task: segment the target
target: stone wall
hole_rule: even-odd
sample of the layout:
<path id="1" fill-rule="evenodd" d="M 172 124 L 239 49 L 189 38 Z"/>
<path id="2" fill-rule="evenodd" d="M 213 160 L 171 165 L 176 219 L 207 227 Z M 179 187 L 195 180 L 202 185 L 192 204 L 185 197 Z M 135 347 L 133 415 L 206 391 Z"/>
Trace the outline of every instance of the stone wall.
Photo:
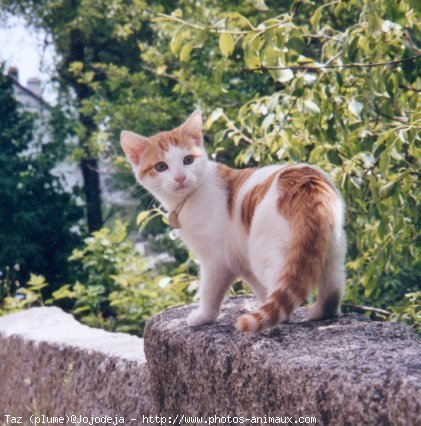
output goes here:
<path id="1" fill-rule="evenodd" d="M 193 328 L 187 327 L 185 320 L 192 307 L 187 306 L 165 311 L 150 320 L 145 331 L 145 351 L 150 371 L 151 411 L 167 417 L 186 416 L 202 416 L 215 421 L 216 417 L 237 416 L 237 422 L 251 423 L 259 416 L 262 424 L 269 416 L 281 418 L 290 417 L 292 422 L 300 422 L 300 417 L 316 417 L 318 425 L 421 425 L 421 342 L 412 330 L 401 324 L 375 322 L 357 314 L 345 315 L 338 320 L 311 322 L 305 320 L 306 308 L 300 309 L 289 324 L 283 324 L 261 334 L 240 334 L 233 327 L 236 317 L 250 309 L 250 298 L 238 298 L 227 301 L 223 308 L 223 314 L 217 324 Z"/>
<path id="2" fill-rule="evenodd" d="M 143 339 L 119 333 L 110 333 L 84 326 L 57 308 L 35 308 L 0 318 L 0 425 L 6 424 L 4 415 L 8 414 L 28 420 L 30 415 L 61 416 L 67 415 L 98 416 L 123 417 L 126 425 L 153 424 L 145 420 L 144 415 L 162 416 L 161 423 L 194 424 L 205 424 L 254 424 L 274 424 L 278 421 L 325 425 L 421 425 L 421 343 L 413 330 L 401 324 L 373 322 L 357 314 L 343 315 L 340 319 L 311 322 L 305 321 L 306 309 L 300 309 L 289 324 L 283 324 L 260 334 L 241 334 L 232 327 L 236 317 L 250 308 L 251 298 L 227 299 L 217 324 L 193 328 L 187 327 L 185 319 L 193 306 L 186 306 L 167 310 L 149 320 L 145 332 L 145 355 L 143 351 Z"/>
<path id="3" fill-rule="evenodd" d="M 25 425 L 30 424 L 30 415 L 60 416 L 75 415 L 77 420 L 70 424 L 78 424 L 79 416 L 92 417 L 114 416 L 124 417 L 128 424 L 138 425 L 143 423 L 139 419 L 148 412 L 148 387 L 149 377 L 143 350 L 143 339 L 121 333 L 111 333 L 81 325 L 73 317 L 54 307 L 47 308 L 34 308 L 18 313 L 0 317 L 0 426 L 6 423 L 6 415 L 21 417 Z"/>

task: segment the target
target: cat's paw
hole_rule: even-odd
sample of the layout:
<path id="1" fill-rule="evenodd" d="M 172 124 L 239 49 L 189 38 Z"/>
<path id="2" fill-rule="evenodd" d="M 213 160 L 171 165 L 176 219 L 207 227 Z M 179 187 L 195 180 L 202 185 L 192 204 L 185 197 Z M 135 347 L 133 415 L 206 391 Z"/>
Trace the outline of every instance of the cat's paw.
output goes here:
<path id="1" fill-rule="evenodd" d="M 198 309 L 193 311 L 188 315 L 187 322 L 189 326 L 200 326 L 202 325 L 214 323 L 216 320 L 216 316 L 210 315 L 202 312 L 202 311 Z"/>
<path id="2" fill-rule="evenodd" d="M 337 309 L 324 309 L 316 304 L 309 309 L 308 314 L 308 319 L 312 321 L 316 321 L 321 320 L 338 317 L 340 314 L 340 310 L 336 308 Z"/>
<path id="3" fill-rule="evenodd" d="M 314 305 L 308 310 L 307 315 L 308 319 L 312 321 L 314 320 L 315 321 L 322 319 L 323 315 L 322 309 L 316 304 Z"/>

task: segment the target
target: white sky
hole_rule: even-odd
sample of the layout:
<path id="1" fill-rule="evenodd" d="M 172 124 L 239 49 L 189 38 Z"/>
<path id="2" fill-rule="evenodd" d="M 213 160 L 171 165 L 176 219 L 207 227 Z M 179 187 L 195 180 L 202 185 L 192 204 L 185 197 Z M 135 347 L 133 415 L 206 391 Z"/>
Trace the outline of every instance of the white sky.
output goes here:
<path id="1" fill-rule="evenodd" d="M 44 48 L 45 33 L 27 27 L 23 19 L 12 16 L 8 16 L 7 21 L 0 21 L 0 61 L 5 63 L 6 73 L 10 66 L 14 66 L 18 68 L 19 72 L 19 80 L 21 84 L 26 86 L 27 80 L 32 77 L 37 77 L 41 79 L 43 92 L 43 96 L 48 102 L 53 102 L 55 97 L 53 87 L 49 80 L 50 71 L 53 66 L 53 60 L 54 52 L 52 47 Z"/>

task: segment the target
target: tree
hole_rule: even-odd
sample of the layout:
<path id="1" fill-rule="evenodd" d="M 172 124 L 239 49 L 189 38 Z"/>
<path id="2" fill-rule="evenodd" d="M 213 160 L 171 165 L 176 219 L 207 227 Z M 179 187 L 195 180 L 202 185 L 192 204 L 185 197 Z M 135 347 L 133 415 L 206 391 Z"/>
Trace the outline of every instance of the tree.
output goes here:
<path id="1" fill-rule="evenodd" d="M 402 298 L 405 292 L 416 290 L 420 278 L 419 251 L 414 245 L 419 219 L 418 189 L 420 158 L 419 144 L 420 114 L 418 93 L 420 80 L 419 18 L 415 2 L 359 1 L 330 2 L 317 6 L 306 2 L 290 2 L 290 8 L 273 11 L 262 2 L 258 2 L 263 12 L 246 17 L 237 13 L 221 13 L 215 21 L 206 20 L 200 24 L 190 16 L 162 16 L 164 24 L 174 25 L 173 46 L 182 38 L 183 42 L 175 52 L 182 61 L 184 46 L 191 48 L 191 68 L 203 58 L 200 49 L 194 50 L 198 33 L 206 32 L 207 57 L 214 58 L 209 65 L 225 64 L 221 86 L 227 91 L 237 91 L 231 86 L 234 78 L 241 79 L 250 72 L 260 79 L 261 94 L 254 93 L 233 118 L 223 110 L 216 110 L 207 124 L 210 128 L 217 119 L 223 125 L 221 136 L 217 141 L 223 148 L 238 145 L 242 147 L 234 161 L 240 165 L 254 161 L 260 164 L 269 164 L 278 161 L 307 161 L 321 166 L 331 173 L 340 187 L 348 205 L 349 271 L 349 297 L 388 305 Z M 273 84 L 265 85 L 269 77 Z"/>
<path id="2" fill-rule="evenodd" d="M 53 289 L 70 277 L 66 259 L 79 241 L 79 237 L 69 229 L 76 224 L 81 217 L 80 209 L 75 205 L 72 195 L 63 191 L 60 181 L 50 173 L 57 159 L 55 152 L 56 147 L 52 143 L 38 146 L 34 138 L 34 117 L 23 111 L 13 96 L 12 84 L 10 79 L 2 74 L 4 69 L 0 67 L 0 215 L 0 271 L 4 275 L 6 270 L 15 270 L 17 282 L 26 282 L 30 272 L 44 275 Z M 36 144 L 37 150 L 33 149 Z"/>
<path id="3" fill-rule="evenodd" d="M 143 68 L 156 75 L 155 86 L 166 85 L 166 90 L 155 97 L 147 91 L 139 92 L 144 74 L 117 67 L 108 70 L 108 78 L 96 85 L 92 102 L 96 102 L 98 118 L 107 119 L 107 132 L 114 135 L 124 126 L 140 131 L 151 122 L 157 131 L 166 127 L 171 120 L 159 124 L 148 115 L 140 122 L 142 108 L 160 111 L 164 104 L 182 106 L 180 98 L 201 107 L 209 118 L 205 126 L 217 158 L 242 166 L 305 161 L 321 166 L 333 176 L 347 202 L 348 210 L 347 230 L 349 241 L 348 269 L 349 273 L 348 299 L 388 306 L 402 299 L 404 294 L 416 289 L 420 278 L 419 249 L 416 245 L 419 219 L 419 176 L 420 161 L 419 132 L 421 125 L 419 102 L 420 80 L 420 51 L 419 4 L 413 1 L 356 0 L 315 3 L 303 1 L 256 1 L 216 2 L 208 0 L 199 4 L 186 1 L 177 2 L 172 14 L 155 14 L 153 19 L 157 36 L 154 44 L 141 41 Z M 175 111 L 164 110 L 175 118 L 186 109 L 185 105 Z M 115 89 L 111 98 L 105 96 L 110 88 Z"/>
<path id="4" fill-rule="evenodd" d="M 79 113 L 75 122 L 80 147 L 78 154 L 83 177 L 88 227 L 90 231 L 98 230 L 103 224 L 98 162 L 102 147 L 97 138 L 98 127 L 89 108 L 85 108 L 85 103 L 93 93 L 93 88 L 89 83 L 102 79 L 101 63 L 123 65 L 135 70 L 138 65 L 138 51 L 137 40 L 142 30 L 140 18 L 146 4 L 143 0 L 133 1 L 131 13 L 127 14 L 124 1 L 97 0 L 84 1 L 76 0 L 61 0 L 53 3 L 48 0 L 35 1 L 29 0 L 8 0 L 3 3 L 6 10 L 25 17 L 29 23 L 39 28 L 43 28 L 51 37 L 58 56 L 56 71 L 63 92 L 67 92 L 69 102 Z M 81 79 L 77 70 L 83 70 L 86 78 Z M 147 33 L 148 29 L 143 30 Z"/>
<path id="5" fill-rule="evenodd" d="M 97 155 L 104 152 L 116 158 L 116 165 L 126 164 L 119 155 L 118 135 L 124 127 L 145 134 L 177 126 L 194 107 L 200 107 L 208 118 L 205 125 L 207 142 L 214 158 L 239 166 L 305 161 L 321 166 L 333 176 L 348 205 L 348 300 L 387 306 L 400 303 L 405 293 L 416 291 L 420 276 L 418 239 L 420 158 L 419 133 L 421 122 L 419 103 L 420 79 L 420 3 L 412 0 L 341 0 L 321 2 L 300 1 L 220 0 L 162 2 L 103 0 L 57 1 L 49 11 L 49 1 L 7 0 L 7 4 L 50 31 L 64 58 L 62 76 L 67 73 L 85 91 L 78 97 L 81 117 L 89 117 L 89 123 L 78 128 L 83 147 Z M 83 55 L 68 57 L 69 30 L 77 28 L 81 37 Z M 100 129 L 101 144 L 97 144 Z"/>
<path id="6" fill-rule="evenodd" d="M 22 16 L 32 25 L 45 31 L 53 43 L 58 56 L 56 66 L 57 77 L 61 85 L 62 94 L 67 94 L 68 103 L 77 111 L 76 117 L 69 117 L 73 122 L 79 141 L 79 148 L 75 153 L 80 162 L 83 178 L 89 231 L 97 230 L 103 225 L 103 218 L 98 167 L 98 157 L 110 154 L 115 156 L 115 141 L 121 128 L 130 127 L 144 133 L 148 133 L 162 126 L 170 127 L 181 121 L 188 112 L 194 99 L 189 93 L 185 92 L 183 97 L 177 97 L 173 90 L 177 83 L 177 77 L 170 76 L 157 67 L 157 62 L 171 62 L 167 51 L 161 59 L 160 44 L 164 39 L 151 21 L 157 13 L 168 13 L 179 3 L 162 0 L 151 4 L 143 0 L 126 1 L 118 0 L 61 0 L 52 4 L 50 0 L 6 0 L 3 4 L 5 10 Z M 119 106 L 117 113 L 112 113 L 113 102 Z M 103 132 L 103 128 L 116 129 L 111 132 Z M 150 59 L 156 54 L 155 62 L 151 64 Z M 104 125 L 108 120 L 112 120 L 111 125 Z M 181 0 L 180 5 L 189 4 Z M 202 84 L 207 82 L 203 77 Z"/>

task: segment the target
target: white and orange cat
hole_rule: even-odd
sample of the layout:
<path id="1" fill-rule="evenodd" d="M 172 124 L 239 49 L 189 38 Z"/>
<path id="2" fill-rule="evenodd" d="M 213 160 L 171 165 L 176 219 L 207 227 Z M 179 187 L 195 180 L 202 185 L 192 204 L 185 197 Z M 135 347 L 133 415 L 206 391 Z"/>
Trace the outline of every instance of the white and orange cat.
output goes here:
<path id="1" fill-rule="evenodd" d="M 121 133 L 121 146 L 132 165 L 137 181 L 158 199 L 170 214 L 170 224 L 178 230 L 179 235 L 200 263 L 200 307 L 189 315 L 188 324 L 195 326 L 216 322 L 223 298 L 228 288 L 239 278 L 247 281 L 262 305 L 258 310 L 238 318 L 236 328 L 241 331 L 254 331 L 266 328 L 287 320 L 295 309 L 302 304 L 314 286 L 318 287 L 318 299 L 309 312 L 309 319 L 319 319 L 336 316 L 339 312 L 345 282 L 344 261 L 346 245 L 343 227 L 344 215 L 344 204 L 331 179 L 318 168 L 305 164 L 295 165 L 277 165 L 237 170 L 209 160 L 203 144 L 201 111 L 196 111 L 179 127 L 147 138 L 126 130 Z"/>

